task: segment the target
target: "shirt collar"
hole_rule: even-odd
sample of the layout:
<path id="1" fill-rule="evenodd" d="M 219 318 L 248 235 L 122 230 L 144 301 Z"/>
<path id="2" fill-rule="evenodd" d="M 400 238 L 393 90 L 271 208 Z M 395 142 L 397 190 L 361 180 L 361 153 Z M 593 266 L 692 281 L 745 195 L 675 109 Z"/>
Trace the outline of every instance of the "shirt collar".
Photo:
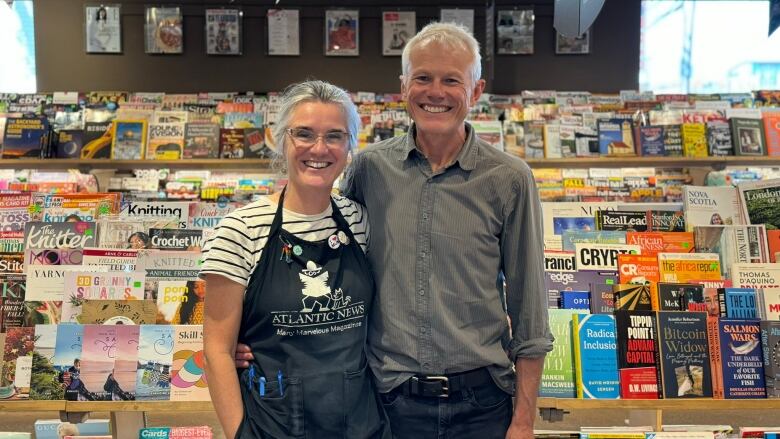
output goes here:
<path id="1" fill-rule="evenodd" d="M 478 149 L 477 146 L 477 138 L 471 125 L 464 121 L 467 135 L 464 144 L 455 160 L 455 162 L 464 170 L 469 171 L 475 169 Z M 396 158 L 401 161 L 408 159 L 411 153 L 417 149 L 415 139 L 416 125 L 413 123 L 407 133 L 403 142 L 400 142 L 396 148 Z"/>

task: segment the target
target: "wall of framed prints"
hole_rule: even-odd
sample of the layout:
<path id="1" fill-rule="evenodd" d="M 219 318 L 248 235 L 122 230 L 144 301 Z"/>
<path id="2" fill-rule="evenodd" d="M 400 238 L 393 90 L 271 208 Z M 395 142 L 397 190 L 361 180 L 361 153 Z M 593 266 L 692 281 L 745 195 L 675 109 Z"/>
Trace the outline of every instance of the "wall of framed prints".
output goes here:
<path id="1" fill-rule="evenodd" d="M 181 34 L 168 10 L 158 10 L 159 19 L 149 15 L 148 6 L 157 6 L 143 0 L 109 0 L 107 14 L 99 12 L 100 3 L 85 1 L 78 6 L 58 0 L 35 0 L 36 52 L 39 90 L 138 90 L 179 92 L 239 90 L 278 91 L 290 83 L 312 77 L 327 80 L 353 90 L 397 93 L 400 70 L 399 46 L 408 36 L 411 19 L 418 30 L 441 15 L 441 7 L 473 10 L 474 34 L 484 47 L 486 36 L 486 2 L 478 0 L 451 0 L 443 4 L 432 0 L 405 3 L 369 0 L 339 2 L 340 9 L 323 0 L 282 1 L 277 7 L 271 0 L 261 2 L 246 0 L 204 2 L 200 0 L 182 0 L 164 4 L 165 8 L 178 7 L 181 14 Z M 588 36 L 574 40 L 561 40 L 553 27 L 553 0 L 520 1 L 494 0 L 494 46 L 483 71 L 491 93 L 512 93 L 524 89 L 587 90 L 593 92 L 614 92 L 638 87 L 640 0 L 608 0 Z M 269 8 L 282 8 L 297 11 L 299 45 L 279 46 L 286 36 L 275 33 L 269 45 Z M 206 9 L 240 9 L 240 40 L 230 42 L 236 31 L 208 19 Z M 119 11 L 121 31 L 117 42 L 113 22 L 102 23 L 97 17 L 114 17 L 113 5 Z M 529 20 L 527 9 L 533 8 L 533 21 Z M 283 21 L 276 20 L 276 31 Z"/>

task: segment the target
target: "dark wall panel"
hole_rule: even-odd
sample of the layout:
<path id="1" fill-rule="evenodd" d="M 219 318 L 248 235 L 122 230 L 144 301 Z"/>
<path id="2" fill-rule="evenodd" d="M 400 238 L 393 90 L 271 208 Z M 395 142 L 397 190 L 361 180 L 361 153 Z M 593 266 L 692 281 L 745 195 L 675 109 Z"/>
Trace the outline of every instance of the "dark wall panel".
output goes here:
<path id="1" fill-rule="evenodd" d="M 433 1 L 410 2 L 346 1 L 337 2 L 340 7 L 358 7 L 360 11 L 360 57 L 326 57 L 323 52 L 324 28 L 324 10 L 331 4 L 316 0 L 282 1 L 281 7 L 298 7 L 301 11 L 301 57 L 270 57 L 265 54 L 267 42 L 265 12 L 273 1 L 206 2 L 195 0 L 182 0 L 185 22 L 184 55 L 146 55 L 143 46 L 143 0 L 113 0 L 122 4 L 123 55 L 85 54 L 83 1 L 35 0 L 36 54 L 39 90 L 116 90 L 182 92 L 251 90 L 263 92 L 280 90 L 290 83 L 308 78 L 328 80 L 352 90 L 395 92 L 399 91 L 400 57 L 381 56 L 381 10 L 391 8 L 417 10 L 418 28 L 438 17 L 438 4 Z M 554 51 L 554 30 L 552 26 L 552 0 L 497 2 L 497 9 L 534 4 L 536 12 L 535 54 L 530 56 L 495 56 L 494 78 L 489 78 L 488 90 L 497 93 L 513 93 L 525 89 L 585 90 L 602 92 L 636 88 L 638 83 L 640 0 L 608 0 L 594 26 L 591 56 L 555 56 Z M 203 8 L 222 5 L 240 5 L 244 11 L 244 55 L 237 57 L 205 56 Z M 475 8 L 475 32 L 480 43 L 484 43 L 484 2 L 472 0 L 450 0 L 444 5 Z"/>

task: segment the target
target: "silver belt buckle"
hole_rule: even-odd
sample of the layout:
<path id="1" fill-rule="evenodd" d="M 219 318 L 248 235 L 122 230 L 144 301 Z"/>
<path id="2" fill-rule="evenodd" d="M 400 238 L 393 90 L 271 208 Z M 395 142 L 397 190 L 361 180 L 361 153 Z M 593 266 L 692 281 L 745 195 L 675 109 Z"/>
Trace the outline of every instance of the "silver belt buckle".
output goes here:
<path id="1" fill-rule="evenodd" d="M 425 376 L 423 380 L 430 381 L 438 381 L 442 383 L 442 394 L 437 397 L 444 398 L 449 397 L 449 378 L 445 376 Z"/>

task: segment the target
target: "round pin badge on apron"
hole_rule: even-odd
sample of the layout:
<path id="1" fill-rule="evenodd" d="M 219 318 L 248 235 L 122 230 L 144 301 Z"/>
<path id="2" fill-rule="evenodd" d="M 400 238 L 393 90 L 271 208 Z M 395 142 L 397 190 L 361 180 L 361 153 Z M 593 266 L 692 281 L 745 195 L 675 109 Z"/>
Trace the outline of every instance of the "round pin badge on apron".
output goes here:
<path id="1" fill-rule="evenodd" d="M 349 239 L 347 235 L 344 231 L 339 231 L 337 234 L 338 239 L 341 244 L 346 245 L 344 246 L 349 245 L 350 240 Z"/>
<path id="2" fill-rule="evenodd" d="M 335 234 L 331 235 L 328 239 L 328 245 L 329 245 L 331 249 L 337 249 L 341 244 L 339 239 L 337 235 Z"/>

